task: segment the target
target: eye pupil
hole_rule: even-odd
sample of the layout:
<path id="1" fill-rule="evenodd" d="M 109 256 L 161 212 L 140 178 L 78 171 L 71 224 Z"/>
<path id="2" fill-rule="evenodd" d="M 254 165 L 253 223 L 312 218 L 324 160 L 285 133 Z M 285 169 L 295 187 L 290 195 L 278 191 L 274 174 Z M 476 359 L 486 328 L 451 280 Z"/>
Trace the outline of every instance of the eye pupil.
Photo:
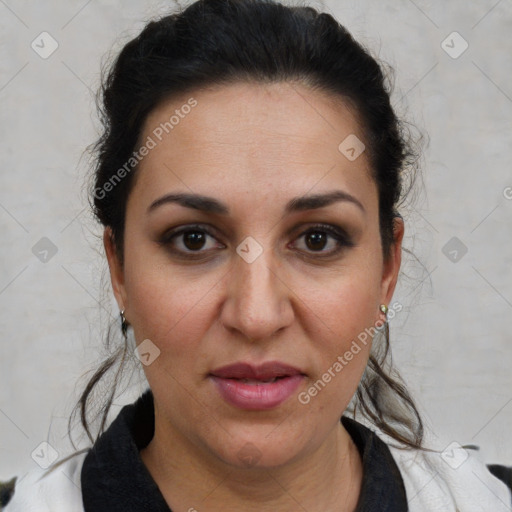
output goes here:
<path id="1" fill-rule="evenodd" d="M 183 234 L 183 241 L 185 246 L 190 250 L 197 250 L 201 249 L 204 245 L 205 241 L 205 234 L 201 232 L 197 231 L 188 231 Z"/>
<path id="2" fill-rule="evenodd" d="M 306 243 L 309 249 L 314 250 L 320 250 L 324 249 L 327 242 L 327 237 L 325 233 L 316 232 L 306 235 Z"/>

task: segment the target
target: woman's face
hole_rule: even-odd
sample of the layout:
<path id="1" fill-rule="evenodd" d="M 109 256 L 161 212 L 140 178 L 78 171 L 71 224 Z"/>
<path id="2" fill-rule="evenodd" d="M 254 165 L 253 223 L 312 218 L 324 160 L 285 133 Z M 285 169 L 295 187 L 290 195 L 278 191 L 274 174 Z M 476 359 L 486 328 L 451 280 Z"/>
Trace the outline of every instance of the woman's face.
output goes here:
<path id="1" fill-rule="evenodd" d="M 124 248 L 124 267 L 120 267 L 106 229 L 105 241 L 115 295 L 133 329 L 155 402 L 157 432 L 227 464 L 277 466 L 317 450 L 342 427 L 339 420 L 356 390 L 368 358 L 371 342 L 361 343 L 361 335 L 383 318 L 378 305 L 390 303 L 399 267 L 403 224 L 397 224 L 397 240 L 388 263 L 384 264 L 380 239 L 377 188 L 370 175 L 366 152 L 360 153 L 363 134 L 350 110 L 322 93 L 284 83 L 268 85 L 238 84 L 201 91 L 160 105 L 147 118 L 140 141 L 149 148 L 137 171 L 137 178 L 127 203 Z M 223 367 L 240 363 L 240 367 L 220 371 Z"/>

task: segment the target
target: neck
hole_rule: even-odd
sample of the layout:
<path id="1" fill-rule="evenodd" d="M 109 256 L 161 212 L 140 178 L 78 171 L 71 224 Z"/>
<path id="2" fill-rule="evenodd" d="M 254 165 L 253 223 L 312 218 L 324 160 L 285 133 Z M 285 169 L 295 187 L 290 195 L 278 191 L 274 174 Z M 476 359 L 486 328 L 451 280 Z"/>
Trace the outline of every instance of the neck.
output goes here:
<path id="1" fill-rule="evenodd" d="M 171 509 L 175 510 L 220 512 L 237 508 L 249 512 L 295 512 L 298 508 L 312 512 L 344 511 L 353 512 L 356 508 L 362 481 L 362 463 L 357 448 L 340 421 L 322 444 L 313 452 L 296 456 L 291 462 L 277 467 L 236 467 L 227 464 L 211 453 L 202 450 L 158 419 L 158 414 L 155 419 L 155 434 L 148 446 L 141 451 L 141 457 Z"/>

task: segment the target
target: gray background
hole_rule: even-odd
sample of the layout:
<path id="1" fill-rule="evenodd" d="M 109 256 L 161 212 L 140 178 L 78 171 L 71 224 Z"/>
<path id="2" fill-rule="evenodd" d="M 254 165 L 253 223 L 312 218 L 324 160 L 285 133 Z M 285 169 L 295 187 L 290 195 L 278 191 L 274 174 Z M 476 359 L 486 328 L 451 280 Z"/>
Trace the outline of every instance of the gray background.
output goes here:
<path id="1" fill-rule="evenodd" d="M 432 438 L 441 450 L 453 441 L 480 445 L 484 461 L 512 464 L 511 422 L 512 418 L 511 326 L 512 300 L 512 199 L 512 129 L 512 1 L 335 0 L 311 2 L 333 13 L 355 36 L 396 69 L 396 89 L 392 99 L 398 111 L 431 137 L 423 153 L 424 187 L 404 212 L 407 223 L 405 245 L 420 259 L 405 258 L 404 273 L 395 297 L 405 308 L 390 324 L 395 359 L 434 434 Z M 118 313 L 109 293 L 102 293 L 101 279 L 106 267 L 97 235 L 101 232 L 88 213 L 84 183 L 89 164 L 82 151 L 96 139 L 98 127 L 92 94 L 98 87 L 101 60 L 111 48 L 116 51 L 140 30 L 147 19 L 166 11 L 173 2 L 85 0 L 34 2 L 19 0 L 0 0 L 1 53 L 0 75 L 2 178 L 0 192 L 0 229 L 2 245 L 0 256 L 0 480 L 34 467 L 31 453 L 46 440 L 63 456 L 69 448 L 65 440 L 66 418 L 84 382 L 79 377 L 97 361 L 106 311 Z M 46 30 L 60 45 L 53 54 L 44 60 L 30 46 Z M 35 254 L 46 236 L 58 251 L 43 263 Z M 135 385 L 117 402 L 123 404 L 137 395 L 142 387 Z M 458 57 L 463 41 L 448 35 L 456 30 L 470 46 Z M 451 45 L 452 57 L 441 46 Z"/>

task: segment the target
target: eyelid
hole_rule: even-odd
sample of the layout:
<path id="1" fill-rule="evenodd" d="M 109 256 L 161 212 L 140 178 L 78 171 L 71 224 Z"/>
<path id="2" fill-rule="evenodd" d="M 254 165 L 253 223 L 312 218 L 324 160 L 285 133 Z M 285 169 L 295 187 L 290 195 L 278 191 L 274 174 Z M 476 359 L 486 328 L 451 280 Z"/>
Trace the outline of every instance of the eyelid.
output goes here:
<path id="1" fill-rule="evenodd" d="M 217 240 L 217 235 L 215 235 L 215 229 L 211 226 L 207 224 L 184 224 L 183 226 L 179 226 L 175 228 L 172 228 L 164 232 L 162 236 L 159 237 L 159 242 L 165 245 L 170 243 L 172 239 L 179 236 L 188 231 L 201 231 L 205 233 L 209 236 Z"/>
<path id="2" fill-rule="evenodd" d="M 309 226 L 306 230 L 301 233 L 302 235 L 308 233 L 316 231 L 324 231 L 332 235 L 343 239 L 348 242 L 351 242 L 351 238 L 347 231 L 341 227 L 326 223 L 314 223 L 313 225 Z"/>

